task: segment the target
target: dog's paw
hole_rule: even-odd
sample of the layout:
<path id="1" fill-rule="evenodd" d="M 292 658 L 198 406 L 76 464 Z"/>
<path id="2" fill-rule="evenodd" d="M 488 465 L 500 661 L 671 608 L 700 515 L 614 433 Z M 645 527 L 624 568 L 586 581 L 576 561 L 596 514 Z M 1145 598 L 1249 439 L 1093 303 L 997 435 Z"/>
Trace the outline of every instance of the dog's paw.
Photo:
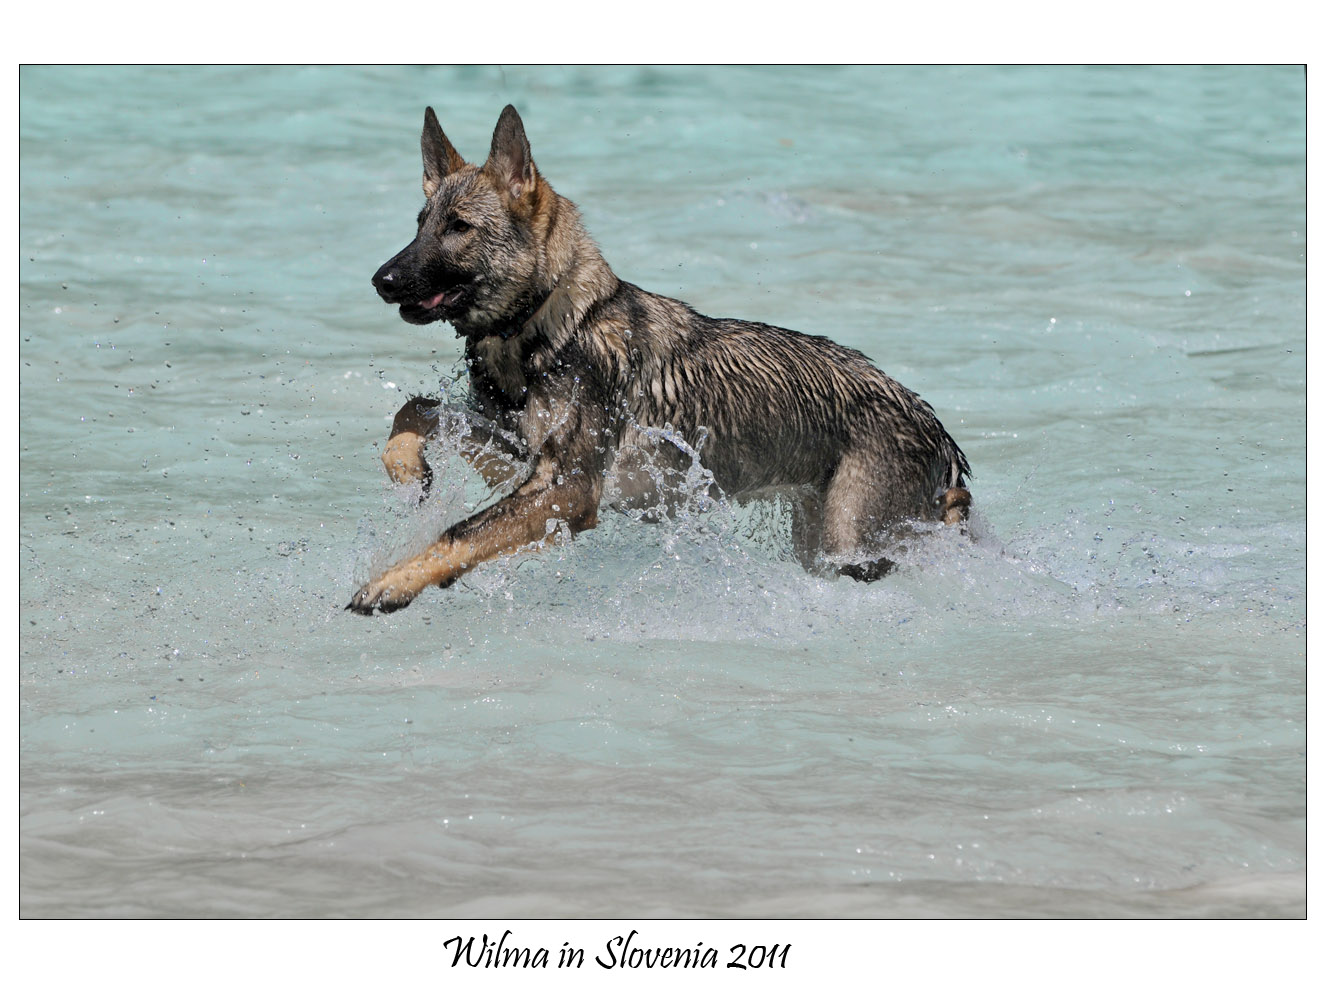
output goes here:
<path id="1" fill-rule="evenodd" d="M 393 584 L 388 578 L 384 577 L 369 583 L 357 592 L 345 609 L 364 615 L 372 615 L 375 610 L 387 613 L 406 607 L 416 596 L 417 592 Z"/>
<path id="2" fill-rule="evenodd" d="M 432 472 L 423 455 L 424 439 L 417 434 L 403 433 L 392 437 L 382 455 L 382 461 L 390 479 L 397 484 L 419 483 L 422 491 L 421 498 L 426 495 L 432 480 Z"/>
<path id="3" fill-rule="evenodd" d="M 839 567 L 837 572 L 842 576 L 846 576 L 858 581 L 868 583 L 876 581 L 893 571 L 897 565 L 892 561 L 883 557 L 864 564 L 852 564 Z"/>

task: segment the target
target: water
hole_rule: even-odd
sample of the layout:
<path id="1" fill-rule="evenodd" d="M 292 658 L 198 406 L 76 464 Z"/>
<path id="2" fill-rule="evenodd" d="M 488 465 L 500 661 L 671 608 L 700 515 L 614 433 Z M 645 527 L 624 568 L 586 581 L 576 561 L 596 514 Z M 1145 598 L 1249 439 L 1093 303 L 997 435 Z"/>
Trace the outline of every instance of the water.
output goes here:
<path id="1" fill-rule="evenodd" d="M 21 911 L 26 915 L 677 915 L 1297 915 L 1306 911 L 1306 190 L 1304 74 L 1294 68 L 1050 69 L 35 68 L 20 72 L 20 619 Z M 409 393 L 435 393 L 456 373 L 459 344 L 445 326 L 409 327 L 373 295 L 368 276 L 410 238 L 419 201 L 418 131 L 428 102 L 462 153 L 480 159 L 505 102 L 521 109 L 541 171 L 575 202 L 618 274 L 710 313 L 770 321 L 855 345 L 930 402 L 973 462 L 976 542 L 946 532 L 919 546 L 897 574 L 871 585 L 810 578 L 791 557 L 784 510 L 715 504 L 653 527 L 620 517 L 539 557 L 491 567 L 390 617 L 355 618 L 341 610 L 362 579 L 483 499 L 483 487 L 441 449 L 436 497 L 416 512 L 377 461 L 393 414 Z"/>

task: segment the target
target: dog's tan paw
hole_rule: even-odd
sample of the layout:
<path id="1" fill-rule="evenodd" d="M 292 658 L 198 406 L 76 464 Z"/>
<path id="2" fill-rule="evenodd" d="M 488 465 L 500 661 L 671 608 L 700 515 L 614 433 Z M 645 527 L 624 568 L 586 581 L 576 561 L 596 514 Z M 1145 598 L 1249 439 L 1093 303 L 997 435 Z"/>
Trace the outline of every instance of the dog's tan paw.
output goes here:
<path id="1" fill-rule="evenodd" d="M 390 438 L 382 455 L 383 464 L 391 480 L 399 485 L 418 481 L 426 491 L 430 483 L 432 472 L 423 455 L 425 440 L 420 435 L 412 433 L 402 433 Z"/>
<path id="2" fill-rule="evenodd" d="M 360 588 L 345 609 L 364 615 L 372 615 L 374 611 L 391 612 L 407 606 L 418 595 L 419 591 L 401 583 L 399 578 L 393 576 L 393 571 Z"/>

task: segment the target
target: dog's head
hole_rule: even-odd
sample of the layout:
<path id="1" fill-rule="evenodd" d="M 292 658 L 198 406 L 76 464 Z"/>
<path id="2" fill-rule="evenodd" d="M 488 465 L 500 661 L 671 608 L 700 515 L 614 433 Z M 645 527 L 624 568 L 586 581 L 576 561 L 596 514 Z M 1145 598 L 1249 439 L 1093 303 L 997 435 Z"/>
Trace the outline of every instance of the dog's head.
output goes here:
<path id="1" fill-rule="evenodd" d="M 548 292 L 541 279 L 546 267 L 542 247 L 549 223 L 539 220 L 549 207 L 552 193 L 535 168 L 521 119 L 514 108 L 508 104 L 496 125 L 488 158 L 480 168 L 466 162 L 445 135 L 431 106 L 426 109 L 421 141 L 425 203 L 418 216 L 415 239 L 377 271 L 371 281 L 384 301 L 400 305 L 401 318 L 416 325 L 446 319 L 462 334 L 479 337 L 500 331 Z"/>

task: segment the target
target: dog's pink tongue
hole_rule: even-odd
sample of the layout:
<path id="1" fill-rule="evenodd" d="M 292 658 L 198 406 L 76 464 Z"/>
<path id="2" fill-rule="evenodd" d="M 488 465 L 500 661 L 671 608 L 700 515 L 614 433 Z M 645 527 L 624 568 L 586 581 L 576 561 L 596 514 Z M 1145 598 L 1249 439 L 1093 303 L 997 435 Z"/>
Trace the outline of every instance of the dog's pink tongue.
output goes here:
<path id="1" fill-rule="evenodd" d="M 439 305 L 442 302 L 445 292 L 437 295 L 428 300 L 421 303 L 421 306 L 426 309 L 432 309 Z"/>

